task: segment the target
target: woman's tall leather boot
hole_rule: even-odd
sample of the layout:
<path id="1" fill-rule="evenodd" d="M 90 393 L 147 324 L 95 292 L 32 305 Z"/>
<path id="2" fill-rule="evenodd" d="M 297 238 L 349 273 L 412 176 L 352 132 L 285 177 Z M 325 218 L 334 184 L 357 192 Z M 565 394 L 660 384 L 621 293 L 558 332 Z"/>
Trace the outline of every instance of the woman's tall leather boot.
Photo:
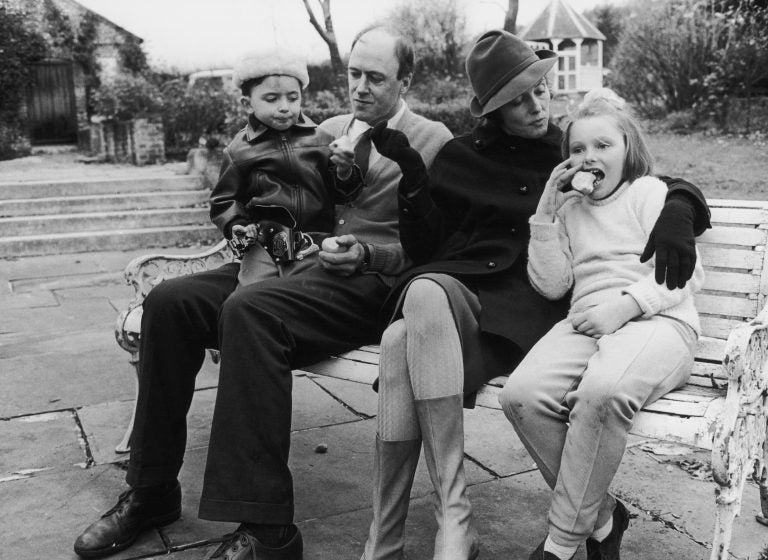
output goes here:
<path id="1" fill-rule="evenodd" d="M 373 518 L 363 555 L 361 560 L 402 560 L 404 552 L 404 529 L 409 505 L 410 493 L 413 482 L 421 448 L 421 440 L 393 441 L 382 441 L 377 434 L 374 463 L 373 482 Z"/>
<path id="2" fill-rule="evenodd" d="M 435 506 L 438 530 L 435 542 L 434 560 L 474 560 L 479 553 L 479 537 L 472 523 L 471 505 L 466 495 L 466 482 L 463 464 L 464 452 L 463 407 L 463 395 L 452 396 L 415 401 L 422 437 L 426 462 L 436 495 Z"/>

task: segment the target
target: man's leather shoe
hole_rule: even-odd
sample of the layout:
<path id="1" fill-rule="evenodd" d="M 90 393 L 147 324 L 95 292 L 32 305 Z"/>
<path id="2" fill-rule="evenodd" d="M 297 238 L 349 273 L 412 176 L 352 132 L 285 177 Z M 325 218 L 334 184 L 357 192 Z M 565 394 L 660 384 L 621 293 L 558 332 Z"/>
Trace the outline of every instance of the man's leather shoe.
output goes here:
<path id="1" fill-rule="evenodd" d="M 598 541 L 589 537 L 586 542 L 587 554 L 587 560 L 620 560 L 620 547 L 623 535 L 629 524 L 629 514 L 625 506 L 618 500 L 616 500 L 616 506 L 612 514 L 613 522 L 613 526 L 607 537 L 602 541 Z"/>
<path id="2" fill-rule="evenodd" d="M 114 554 L 130 546 L 144 530 L 151 528 L 166 525 L 178 519 L 181 512 L 181 489 L 177 480 L 175 485 L 156 491 L 149 489 L 131 489 L 121 494 L 116 505 L 108 511 L 98 520 L 89 526 L 77 539 L 74 545 L 74 551 L 83 558 L 98 558 Z"/>
<path id="3" fill-rule="evenodd" d="M 303 560 L 303 541 L 299 528 L 292 524 L 289 529 L 289 540 L 283 545 L 275 548 L 264 546 L 257 538 L 247 531 L 241 529 L 231 534 L 225 535 L 223 542 L 205 560 Z"/>

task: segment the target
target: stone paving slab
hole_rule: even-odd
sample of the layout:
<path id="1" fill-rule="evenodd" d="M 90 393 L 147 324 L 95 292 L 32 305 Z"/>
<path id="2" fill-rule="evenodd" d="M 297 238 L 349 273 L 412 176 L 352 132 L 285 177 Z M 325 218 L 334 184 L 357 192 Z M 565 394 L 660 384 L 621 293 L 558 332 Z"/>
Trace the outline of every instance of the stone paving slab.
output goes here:
<path id="1" fill-rule="evenodd" d="M 715 483 L 711 480 L 701 480 L 693 477 L 678 466 L 670 463 L 665 464 L 637 447 L 628 450 L 614 482 L 614 488 L 618 495 L 689 537 L 698 543 L 711 543 L 714 523 Z M 748 483 L 744 490 L 741 516 L 735 521 L 730 553 L 736 557 L 757 559 L 759 553 L 768 547 L 768 528 L 754 521 L 754 515 L 760 513 L 759 491 L 756 485 Z M 709 461 L 709 452 L 692 449 L 683 459 Z"/>
<path id="2" fill-rule="evenodd" d="M 91 469 L 65 469 L 54 476 L 42 476 L 16 481 L 2 483 L 2 496 L 0 532 L 0 541 L 3 545 L 2 558 L 29 559 L 47 558 L 61 560 L 74 560 L 78 558 L 72 549 L 76 536 L 88 525 L 114 504 L 117 495 L 112 492 L 123 484 L 124 472 L 112 467 L 98 467 Z M 129 550 L 111 557 L 117 560 L 138 557 L 166 550 L 158 531 L 152 530 L 143 535 Z"/>
<path id="3" fill-rule="evenodd" d="M 79 466 L 84 468 L 87 460 L 74 411 L 61 411 L 17 418 L 4 422 L 0 422 L 0 483 L 23 478 L 55 475 L 61 470 Z"/>
<path id="4" fill-rule="evenodd" d="M 528 454 L 512 426 L 500 410 L 487 408 L 479 406 L 473 409 L 465 410 L 465 453 L 469 455 L 498 476 L 507 476 L 536 469 L 535 464 Z"/>
<path id="5" fill-rule="evenodd" d="M 307 374 L 313 381 L 322 387 L 332 395 L 344 403 L 354 411 L 363 415 L 371 417 L 376 416 L 378 411 L 378 399 L 377 394 L 368 383 L 364 383 L 352 382 L 335 378 L 312 374 Z"/>
<path id="6" fill-rule="evenodd" d="M 113 351 L 102 348 L 78 352 L 52 351 L 46 354 L 11 358 L 0 358 L 0 369 L 2 373 L 0 387 L 0 419 L 25 414 L 38 413 L 122 399 L 131 399 L 135 397 L 135 376 L 133 367 L 128 364 L 127 355 L 112 341 Z"/>

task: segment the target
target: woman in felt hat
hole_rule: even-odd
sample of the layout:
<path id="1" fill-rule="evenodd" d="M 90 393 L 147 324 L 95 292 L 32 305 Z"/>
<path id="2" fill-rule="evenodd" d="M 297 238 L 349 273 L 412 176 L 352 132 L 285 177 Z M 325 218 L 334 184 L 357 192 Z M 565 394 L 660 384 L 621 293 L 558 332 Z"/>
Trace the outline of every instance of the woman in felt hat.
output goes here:
<path id="1" fill-rule="evenodd" d="M 403 133 L 378 126 L 371 135 L 379 153 L 398 162 L 404 174 L 399 186 L 400 234 L 403 247 L 416 266 L 399 279 L 385 307 L 394 317 L 382 338 L 378 386 L 379 398 L 373 489 L 373 520 L 363 556 L 365 560 L 403 558 L 403 531 L 413 479 L 422 445 L 436 496 L 435 506 L 438 525 L 434 554 L 435 560 L 472 559 L 479 554 L 479 541 L 465 489 L 463 406 L 474 406 L 474 394 L 488 379 L 511 372 L 531 346 L 565 315 L 569 301 L 549 302 L 530 286 L 525 269 L 530 219 L 553 167 L 560 163 L 561 130 L 550 122 L 549 105 L 551 95 L 547 75 L 558 59 L 554 51 L 535 51 L 512 34 L 500 30 L 484 33 L 467 56 L 466 69 L 474 94 L 469 111 L 481 120 L 472 132 L 447 142 L 428 171 Z M 682 284 L 693 274 L 694 236 L 709 226 L 709 212 L 700 190 L 682 180 L 668 180 L 670 193 L 644 254 L 646 260 L 657 249 L 657 266 L 669 283 Z M 668 267 L 659 263 L 659 257 L 671 254 Z"/>

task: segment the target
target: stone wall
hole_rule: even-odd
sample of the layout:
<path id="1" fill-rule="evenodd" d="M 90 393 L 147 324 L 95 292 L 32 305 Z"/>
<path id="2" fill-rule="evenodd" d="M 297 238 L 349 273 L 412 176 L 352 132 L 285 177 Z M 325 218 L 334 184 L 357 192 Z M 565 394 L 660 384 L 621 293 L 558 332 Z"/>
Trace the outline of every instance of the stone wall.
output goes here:
<path id="1" fill-rule="evenodd" d="M 147 115 L 127 121 L 120 121 L 112 119 L 93 118 L 90 127 L 90 149 L 91 155 L 102 161 L 121 163 L 130 163 L 139 166 L 143 165 L 161 163 L 165 161 L 164 136 L 162 121 L 159 115 Z"/>

